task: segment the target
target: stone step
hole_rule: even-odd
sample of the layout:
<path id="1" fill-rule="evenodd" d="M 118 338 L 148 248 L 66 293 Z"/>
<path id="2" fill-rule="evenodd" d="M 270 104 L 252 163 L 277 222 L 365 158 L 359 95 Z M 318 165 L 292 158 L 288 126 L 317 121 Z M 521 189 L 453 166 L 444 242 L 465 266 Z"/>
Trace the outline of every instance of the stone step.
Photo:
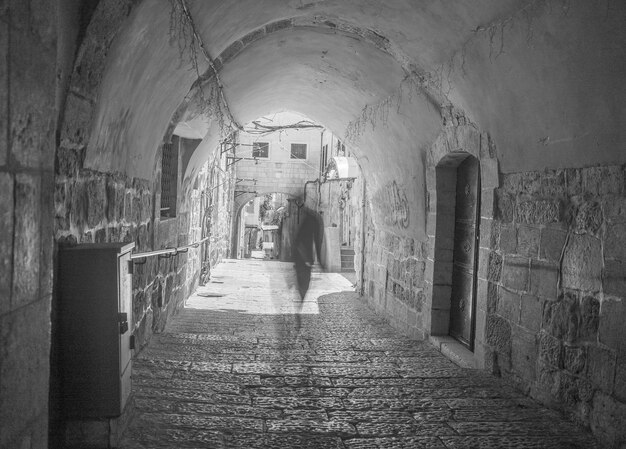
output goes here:
<path id="1" fill-rule="evenodd" d="M 353 247 L 344 246 L 340 248 L 341 268 L 341 272 L 347 272 L 354 271 L 354 258 L 355 252 Z"/>

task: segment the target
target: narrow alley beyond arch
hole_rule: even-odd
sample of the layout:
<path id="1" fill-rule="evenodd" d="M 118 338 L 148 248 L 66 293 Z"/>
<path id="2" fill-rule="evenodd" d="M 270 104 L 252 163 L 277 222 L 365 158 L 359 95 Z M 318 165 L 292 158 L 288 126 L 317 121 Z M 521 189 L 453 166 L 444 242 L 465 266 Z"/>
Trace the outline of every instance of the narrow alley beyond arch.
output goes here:
<path id="1" fill-rule="evenodd" d="M 559 414 L 543 408 L 501 380 L 486 373 L 458 367 L 427 342 L 404 338 L 366 305 L 356 293 L 349 291 L 350 283 L 336 273 L 315 273 L 300 315 L 296 314 L 297 292 L 288 287 L 295 277 L 291 263 L 245 259 L 227 260 L 217 266 L 207 287 L 201 287 L 163 332 L 155 336 L 133 365 L 134 407 L 122 446 L 126 449 L 167 448 L 479 448 L 597 448 L 593 439 Z"/>

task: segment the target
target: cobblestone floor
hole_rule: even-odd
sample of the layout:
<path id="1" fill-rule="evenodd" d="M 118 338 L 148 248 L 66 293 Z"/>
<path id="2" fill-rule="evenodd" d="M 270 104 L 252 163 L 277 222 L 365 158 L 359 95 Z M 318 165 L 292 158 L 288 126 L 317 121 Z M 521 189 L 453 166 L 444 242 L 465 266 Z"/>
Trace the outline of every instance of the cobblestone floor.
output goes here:
<path id="1" fill-rule="evenodd" d="M 194 308 L 186 307 L 134 362 L 133 379 L 135 410 L 124 439 L 123 448 L 342 448 L 346 449 L 385 448 L 577 448 L 586 449 L 596 447 L 591 437 L 556 413 L 542 408 L 495 378 L 481 372 L 459 368 L 426 343 L 413 341 L 399 335 L 352 292 L 328 294 L 318 299 L 309 294 L 299 324 L 286 305 L 293 301 L 291 265 L 277 262 L 233 261 L 221 265 L 212 278 L 213 282 L 188 301 Z M 314 286 L 320 291 L 351 285 L 347 280 L 320 273 L 314 275 Z"/>

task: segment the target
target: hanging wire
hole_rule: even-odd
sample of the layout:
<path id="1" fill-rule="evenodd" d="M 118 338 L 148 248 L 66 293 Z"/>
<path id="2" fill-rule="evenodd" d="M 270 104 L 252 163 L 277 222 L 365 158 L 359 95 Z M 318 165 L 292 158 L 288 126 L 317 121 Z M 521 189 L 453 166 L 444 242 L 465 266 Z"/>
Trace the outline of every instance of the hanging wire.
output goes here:
<path id="1" fill-rule="evenodd" d="M 231 111 L 225 95 L 222 82 L 214 60 L 211 56 L 206 47 L 202 38 L 197 30 L 186 0 L 171 0 L 173 9 L 172 14 L 174 16 L 178 13 L 184 18 L 185 23 L 177 28 L 179 43 L 182 51 L 188 50 L 191 54 L 190 55 L 192 65 L 198 74 L 198 78 L 200 78 L 196 53 L 194 48 L 194 43 L 199 47 L 208 65 L 215 83 L 215 87 L 219 98 L 220 105 L 214 105 L 214 113 L 220 124 L 220 128 L 225 128 L 223 121 L 223 111 L 230 122 L 231 126 L 239 130 L 243 130 L 243 126 L 236 120 Z M 176 26 L 170 25 L 171 32 L 176 29 Z M 170 20 L 175 21 L 175 17 Z M 187 40 L 192 41 L 187 44 Z M 182 38 L 183 44 L 180 43 Z"/>
<path id="2" fill-rule="evenodd" d="M 243 131 L 248 134 L 265 135 L 281 131 L 293 129 L 297 130 L 302 129 L 308 129 L 315 128 L 320 129 L 324 127 L 307 120 L 302 120 L 293 124 L 285 125 L 267 125 L 263 124 L 258 121 L 252 121 L 253 127 L 244 127 Z"/>

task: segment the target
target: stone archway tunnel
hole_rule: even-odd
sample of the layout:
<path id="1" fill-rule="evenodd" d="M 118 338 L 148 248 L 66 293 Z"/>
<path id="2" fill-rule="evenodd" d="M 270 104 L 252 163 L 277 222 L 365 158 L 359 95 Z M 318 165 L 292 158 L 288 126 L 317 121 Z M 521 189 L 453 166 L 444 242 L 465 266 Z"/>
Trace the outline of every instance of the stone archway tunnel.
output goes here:
<path id="1" fill-rule="evenodd" d="M 404 336 L 432 344 L 457 363 L 509 381 L 530 398 L 570 415 L 606 448 L 625 445 L 626 406 L 624 332 L 626 285 L 626 150 L 625 145 L 626 5 L 614 0 L 480 0 L 467 4 L 453 0 L 426 2 L 350 0 L 232 0 L 213 2 L 182 0 L 10 0 L 1 7 L 0 51 L 3 57 L 0 168 L 1 227 L 0 246 L 0 448 L 55 446 L 69 433 L 88 434 L 83 420 L 65 417 L 63 379 L 72 326 L 95 329 L 96 324 L 67 312 L 68 285 L 95 286 L 85 278 L 71 281 L 62 254 L 70 248 L 121 248 L 133 242 L 132 253 L 166 252 L 132 262 L 132 281 L 117 290 L 128 310 L 114 320 L 132 341 L 136 357 L 163 331 L 197 287 L 204 271 L 229 256 L 233 228 L 235 175 L 222 146 L 253 119 L 285 110 L 301 114 L 343 139 L 360 165 L 365 183 L 361 232 L 357 250 L 358 289 L 372 310 Z M 452 338 L 449 325 L 460 320 L 472 328 L 468 338 Z M 112 423 L 104 418 L 93 425 L 111 437 Z M 478 162 L 472 175 L 461 171 L 467 160 Z"/>

